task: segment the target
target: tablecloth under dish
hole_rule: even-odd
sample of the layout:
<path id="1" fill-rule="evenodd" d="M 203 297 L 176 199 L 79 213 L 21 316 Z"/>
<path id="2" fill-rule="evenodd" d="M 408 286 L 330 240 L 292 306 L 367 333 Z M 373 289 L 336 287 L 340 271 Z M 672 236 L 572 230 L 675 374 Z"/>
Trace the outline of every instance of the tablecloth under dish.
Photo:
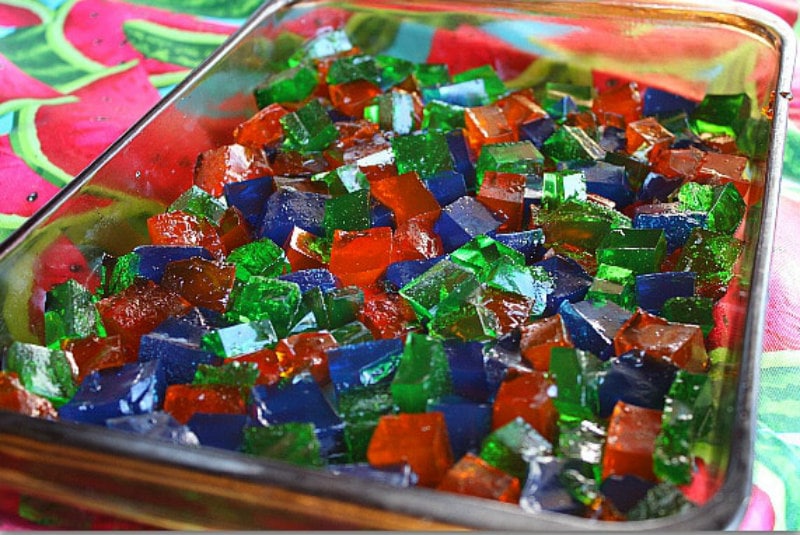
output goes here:
<path id="1" fill-rule="evenodd" d="M 257 0 L 0 0 L 0 193 L 0 240 L 7 236 L 57 192 L 220 44 L 261 2 Z M 800 530 L 800 364 L 800 267 L 794 256 L 800 245 L 800 151 L 800 98 L 792 103 L 772 269 L 761 368 L 753 497 L 741 528 L 763 530 Z M 55 505 L 49 510 L 40 502 L 31 507 L 42 515 L 38 524 L 17 515 L 21 496 L 0 492 L 0 531 L 48 529 L 144 529 L 148 527 L 100 515 L 71 510 Z M 800 33 L 798 0 L 744 0 L 778 14 Z M 136 38 L 136 28 L 160 28 L 158 46 Z M 793 86 L 795 94 L 800 94 L 800 69 L 796 71 Z"/>

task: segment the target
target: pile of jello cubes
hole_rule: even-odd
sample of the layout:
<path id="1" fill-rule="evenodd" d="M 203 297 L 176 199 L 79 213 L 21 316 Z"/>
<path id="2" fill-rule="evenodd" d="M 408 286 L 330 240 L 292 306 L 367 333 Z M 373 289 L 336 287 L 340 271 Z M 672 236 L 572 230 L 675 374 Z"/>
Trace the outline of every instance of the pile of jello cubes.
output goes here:
<path id="1" fill-rule="evenodd" d="M 742 250 L 742 221 L 751 197 L 750 162 L 736 148 L 752 123 L 747 95 L 708 95 L 699 103 L 658 88 L 623 83 L 597 88 L 558 83 L 511 90 L 490 66 L 452 74 L 444 64 L 416 64 L 399 58 L 363 53 L 339 30 L 312 38 L 254 91 L 260 112 L 234 130 L 232 143 L 198 155 L 194 185 L 162 213 L 147 219 L 151 242 L 119 257 L 105 256 L 90 281 L 68 281 L 45 289 L 41 345 L 14 342 L 6 352 L 0 377 L 0 407 L 37 417 L 105 426 L 183 445 L 222 448 L 398 486 L 421 486 L 516 504 L 528 511 L 549 511 L 612 520 L 655 518 L 679 513 L 703 502 L 699 489 L 714 486 L 703 456 L 714 432 L 724 363 L 714 357 L 713 333 L 720 328 L 717 311 Z"/>

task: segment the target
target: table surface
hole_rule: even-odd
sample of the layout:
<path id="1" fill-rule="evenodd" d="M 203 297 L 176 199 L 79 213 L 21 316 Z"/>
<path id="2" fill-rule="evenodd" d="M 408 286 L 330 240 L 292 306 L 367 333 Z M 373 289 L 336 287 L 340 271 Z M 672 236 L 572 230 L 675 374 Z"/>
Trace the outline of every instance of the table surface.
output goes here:
<path id="1" fill-rule="evenodd" d="M 0 0 L 0 147 L 0 240 L 14 230 L 187 74 L 193 66 L 242 23 L 260 1 L 136 0 Z M 741 528 L 764 530 L 800 530 L 800 387 L 800 305 L 796 299 L 800 282 L 800 265 L 793 254 L 800 246 L 800 151 L 800 98 L 792 102 L 771 275 L 761 368 L 753 497 Z M 68 529 L 113 529 L 146 528 L 100 515 L 72 514 L 67 510 L 56 508 L 51 511 L 56 527 Z M 132 20 L 153 22 L 166 28 L 165 45 L 152 53 L 127 41 L 122 25 Z M 16 515 L 21 496 L 0 492 L 0 531 L 45 529 Z M 742 0 L 774 12 L 800 32 L 798 0 Z M 183 41 L 182 55 L 172 55 L 168 43 Z M 792 89 L 800 95 L 800 72 L 796 72 Z"/>

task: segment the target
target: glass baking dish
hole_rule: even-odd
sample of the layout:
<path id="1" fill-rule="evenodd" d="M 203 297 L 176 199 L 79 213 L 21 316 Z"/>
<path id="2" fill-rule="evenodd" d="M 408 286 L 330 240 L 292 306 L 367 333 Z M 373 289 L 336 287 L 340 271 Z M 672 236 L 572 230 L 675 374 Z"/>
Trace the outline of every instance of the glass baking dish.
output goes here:
<path id="1" fill-rule="evenodd" d="M 361 1 L 270 1 L 201 66 L 4 243 L 0 251 L 0 346 L 5 350 L 12 340 L 39 343 L 27 310 L 36 293 L 35 283 L 62 269 L 95 268 L 103 252 L 120 255 L 147 240 L 145 219 L 162 210 L 190 185 L 197 154 L 230 141 L 233 128 L 256 111 L 252 93 L 272 59 L 290 54 L 297 41 L 285 38 L 287 29 L 310 36 L 321 28 L 341 28 L 367 52 L 388 54 L 416 61 L 426 60 L 431 39 L 448 39 L 435 45 L 450 51 L 451 73 L 477 61 L 491 64 L 511 88 L 547 79 L 576 84 L 603 78 L 628 80 L 663 88 L 697 100 L 707 93 L 746 93 L 753 102 L 754 135 L 750 145 L 752 188 L 762 194 L 746 213 L 745 250 L 734 277 L 738 291 L 731 297 L 727 315 L 732 331 L 743 335 L 728 340 L 729 358 L 717 399 L 717 427 L 706 454 L 715 494 L 705 505 L 675 517 L 628 523 L 610 523 L 544 512 L 532 514 L 513 506 L 422 489 L 399 489 L 214 449 L 175 446 L 98 427 L 38 420 L 0 412 L 0 487 L 169 529 L 348 529 L 455 530 L 655 529 L 694 530 L 735 527 L 743 514 L 750 490 L 755 404 L 769 262 L 777 206 L 794 50 L 794 36 L 782 20 L 748 5 L 728 3 L 564 0 L 478 2 L 469 0 Z M 66 251 L 79 252 L 80 265 L 72 263 Z"/>

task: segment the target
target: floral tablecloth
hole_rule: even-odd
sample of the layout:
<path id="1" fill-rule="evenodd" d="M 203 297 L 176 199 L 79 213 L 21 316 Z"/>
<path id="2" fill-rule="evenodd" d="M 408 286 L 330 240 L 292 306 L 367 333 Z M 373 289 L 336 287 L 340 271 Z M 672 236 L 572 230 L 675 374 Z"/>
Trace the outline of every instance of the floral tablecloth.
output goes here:
<path id="1" fill-rule="evenodd" d="M 0 240 L 4 239 L 165 94 L 245 20 L 262 1 L 258 0 L 0 0 L 0 193 Z M 800 265 L 793 254 L 800 249 L 800 101 L 796 98 L 792 106 L 770 287 L 761 369 L 753 497 L 741 528 L 764 530 L 800 530 L 800 365 Z M 50 528 L 73 529 L 120 529 L 145 527 L 103 516 L 71 511 L 60 506 L 29 502 L 27 498 L 0 492 L 0 531 Z M 798 0 L 743 0 L 775 12 L 800 32 Z M 17 515 L 21 498 L 24 510 L 37 511 L 37 524 Z M 800 95 L 800 71 L 795 74 L 794 93 Z"/>

